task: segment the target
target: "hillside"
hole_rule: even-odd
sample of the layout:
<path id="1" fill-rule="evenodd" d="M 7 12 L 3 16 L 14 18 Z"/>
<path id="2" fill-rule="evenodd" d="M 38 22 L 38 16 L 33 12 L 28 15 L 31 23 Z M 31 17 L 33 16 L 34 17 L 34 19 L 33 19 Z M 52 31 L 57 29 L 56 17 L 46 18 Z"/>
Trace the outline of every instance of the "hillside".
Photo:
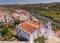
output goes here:
<path id="1" fill-rule="evenodd" d="M 49 3 L 41 4 L 43 3 L 37 4 L 28 4 L 24 5 L 26 4 L 19 5 L 21 4 L 9 5 L 0 5 L 0 9 L 2 9 L 2 11 L 7 10 L 12 11 L 10 12 L 14 12 L 15 9 L 22 9 L 30 11 L 37 13 L 38 13 L 51 19 L 55 21 L 56 22 L 60 23 L 60 2 L 55 2 L 53 3 Z"/>

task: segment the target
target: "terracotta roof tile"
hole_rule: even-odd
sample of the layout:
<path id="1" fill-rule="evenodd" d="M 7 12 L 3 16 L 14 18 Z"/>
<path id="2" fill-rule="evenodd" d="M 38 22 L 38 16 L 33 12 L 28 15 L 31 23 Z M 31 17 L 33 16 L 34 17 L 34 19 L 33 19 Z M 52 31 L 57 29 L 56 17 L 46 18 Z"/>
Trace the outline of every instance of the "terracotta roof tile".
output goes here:
<path id="1" fill-rule="evenodd" d="M 56 36 L 59 36 L 60 38 L 60 31 L 58 31 L 57 33 L 56 31 Z"/>
<path id="2" fill-rule="evenodd" d="M 27 30 L 27 33 L 33 33 L 37 28 L 38 30 L 39 26 L 36 22 L 25 22 L 21 24 L 19 24 L 19 27 L 21 27 L 23 31 L 24 29 L 25 33 Z"/>

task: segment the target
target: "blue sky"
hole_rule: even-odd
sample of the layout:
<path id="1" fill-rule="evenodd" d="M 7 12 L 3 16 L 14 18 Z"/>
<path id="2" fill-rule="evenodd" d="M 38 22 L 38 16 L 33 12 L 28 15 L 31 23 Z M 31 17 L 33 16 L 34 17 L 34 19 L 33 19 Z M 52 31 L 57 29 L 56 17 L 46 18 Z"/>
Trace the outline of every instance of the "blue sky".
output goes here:
<path id="1" fill-rule="evenodd" d="M 44 3 L 55 2 L 60 2 L 60 0 L 0 0 L 0 4 L 24 4 L 24 3 L 26 4 L 29 3 L 27 4 L 31 3 L 29 4 L 34 3 Z"/>

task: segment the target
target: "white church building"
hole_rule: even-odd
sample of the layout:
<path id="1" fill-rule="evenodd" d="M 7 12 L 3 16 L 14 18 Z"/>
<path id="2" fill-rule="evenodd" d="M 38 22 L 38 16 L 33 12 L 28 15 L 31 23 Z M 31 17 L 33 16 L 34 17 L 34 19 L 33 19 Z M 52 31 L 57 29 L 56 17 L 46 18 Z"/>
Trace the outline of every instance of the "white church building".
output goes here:
<path id="1" fill-rule="evenodd" d="M 35 43 L 34 42 L 33 40 L 38 37 L 44 35 L 47 39 L 49 37 L 48 34 L 49 34 L 49 30 L 51 30 L 51 22 L 46 22 L 45 24 L 41 23 L 39 23 L 31 21 L 27 21 L 25 22 L 20 24 L 16 26 L 16 36 L 20 39 L 28 41 L 31 43 Z"/>

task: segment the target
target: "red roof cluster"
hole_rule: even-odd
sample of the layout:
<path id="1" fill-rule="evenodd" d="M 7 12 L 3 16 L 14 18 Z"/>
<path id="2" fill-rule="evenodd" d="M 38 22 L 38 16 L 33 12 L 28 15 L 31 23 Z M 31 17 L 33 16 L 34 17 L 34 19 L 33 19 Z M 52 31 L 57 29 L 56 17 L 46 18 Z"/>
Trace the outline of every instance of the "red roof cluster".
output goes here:
<path id="1" fill-rule="evenodd" d="M 17 19 L 23 16 L 30 16 L 31 15 L 28 11 L 22 10 L 18 10 L 11 15 L 16 19 Z"/>
<path id="2" fill-rule="evenodd" d="M 3 11 L 5 12 L 0 12 L 0 22 L 2 22 L 6 23 L 8 20 L 8 23 L 12 23 L 11 24 L 15 21 L 13 19 L 7 11 Z"/>

